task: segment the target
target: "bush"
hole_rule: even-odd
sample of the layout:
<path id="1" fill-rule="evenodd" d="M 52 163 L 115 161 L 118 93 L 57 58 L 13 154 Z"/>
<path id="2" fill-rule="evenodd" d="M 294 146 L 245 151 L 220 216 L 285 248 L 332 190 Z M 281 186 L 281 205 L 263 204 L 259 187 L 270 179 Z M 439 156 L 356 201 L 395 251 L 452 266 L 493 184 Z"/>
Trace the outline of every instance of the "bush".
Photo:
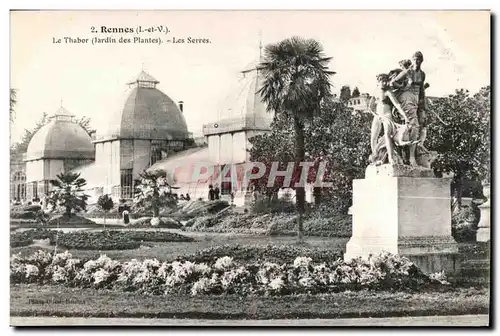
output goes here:
<path id="1" fill-rule="evenodd" d="M 38 212 L 42 210 L 40 205 L 22 205 L 20 206 L 12 206 L 11 209 L 10 214 L 10 218 L 17 219 L 37 219 L 38 215 Z"/>
<path id="2" fill-rule="evenodd" d="M 134 249 L 139 247 L 141 242 L 190 242 L 195 240 L 193 238 L 170 232 L 152 231 L 138 231 L 134 230 L 128 231 L 111 231 L 96 231 L 94 232 L 80 231 L 65 233 L 59 233 L 58 238 L 58 245 L 69 249 L 90 250 L 121 250 Z M 55 234 L 50 237 L 52 246 L 55 244 Z"/>
<path id="3" fill-rule="evenodd" d="M 89 219 L 80 216 L 74 215 L 69 216 L 62 214 L 64 215 L 59 215 L 55 216 L 48 221 L 47 225 L 57 227 L 96 227 L 94 226 L 101 227 L 93 221 Z"/>
<path id="4" fill-rule="evenodd" d="M 479 220 L 480 215 L 478 214 L 478 210 L 468 206 L 465 206 L 460 209 L 452 214 L 452 235 L 457 242 L 472 242 L 476 240 L 477 227 Z"/>
<path id="5" fill-rule="evenodd" d="M 11 247 L 16 247 L 27 246 L 33 244 L 33 240 L 49 239 L 53 239 L 57 232 L 53 230 L 49 230 L 41 228 L 27 230 L 25 231 L 12 233 L 10 237 L 10 242 Z"/>
<path id="6" fill-rule="evenodd" d="M 224 245 L 207 248 L 199 251 L 193 254 L 177 258 L 201 263 L 213 261 L 224 256 L 230 256 L 236 261 L 247 262 L 266 261 L 280 263 L 289 263 L 299 256 L 309 257 L 318 262 L 330 262 L 342 257 L 343 251 L 339 249 L 335 250 L 322 249 L 294 246 L 286 245 L 278 246 L 274 245 L 254 246 L 230 245 Z"/>
<path id="7" fill-rule="evenodd" d="M 259 214 L 276 213 L 290 213 L 296 211 L 296 206 L 291 200 L 287 199 L 280 199 L 274 198 L 270 199 L 266 197 L 267 198 L 262 198 L 257 200 L 253 202 L 251 206 L 252 212 Z"/>
<path id="8" fill-rule="evenodd" d="M 162 231 L 137 231 L 122 231 L 117 233 L 122 234 L 132 240 L 140 241 L 157 242 L 191 242 L 195 240 L 191 237 L 189 237 L 179 234 L 170 232 Z"/>

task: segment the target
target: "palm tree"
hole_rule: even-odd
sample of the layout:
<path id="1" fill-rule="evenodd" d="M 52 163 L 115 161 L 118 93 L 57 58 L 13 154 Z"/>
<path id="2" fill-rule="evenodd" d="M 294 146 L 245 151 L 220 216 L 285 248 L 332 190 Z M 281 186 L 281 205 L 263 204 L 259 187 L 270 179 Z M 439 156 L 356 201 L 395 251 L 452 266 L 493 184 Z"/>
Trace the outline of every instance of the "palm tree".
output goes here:
<path id="1" fill-rule="evenodd" d="M 14 108 L 17 102 L 17 91 L 14 89 L 10 89 L 10 121 L 12 122 L 14 118 L 15 110 Z"/>
<path id="2" fill-rule="evenodd" d="M 50 192 L 49 202 L 53 205 L 54 209 L 58 206 L 65 208 L 64 217 L 70 217 L 73 210 L 77 212 L 84 210 L 86 210 L 88 195 L 83 193 L 83 188 L 86 184 L 86 180 L 77 173 L 68 172 L 66 173 L 61 173 L 56 176 L 58 180 L 52 180 L 50 181 L 55 190 Z"/>
<path id="3" fill-rule="evenodd" d="M 336 73 L 328 70 L 327 64 L 331 58 L 324 56 L 322 45 L 317 40 L 298 37 L 292 37 L 270 45 L 266 46 L 264 52 L 264 58 L 259 67 L 262 72 L 264 79 L 262 87 L 259 91 L 268 111 L 274 111 L 276 115 L 282 115 L 289 120 L 293 121 L 295 133 L 295 161 L 297 167 L 300 162 L 304 162 L 305 156 L 304 123 L 308 120 L 312 120 L 313 116 L 320 111 L 320 106 L 323 101 L 331 96 L 331 90 L 330 75 Z M 303 236 L 302 217 L 305 210 L 305 186 L 298 186 L 296 190 L 297 209 L 299 213 L 298 222 L 298 236 L 300 240 Z"/>

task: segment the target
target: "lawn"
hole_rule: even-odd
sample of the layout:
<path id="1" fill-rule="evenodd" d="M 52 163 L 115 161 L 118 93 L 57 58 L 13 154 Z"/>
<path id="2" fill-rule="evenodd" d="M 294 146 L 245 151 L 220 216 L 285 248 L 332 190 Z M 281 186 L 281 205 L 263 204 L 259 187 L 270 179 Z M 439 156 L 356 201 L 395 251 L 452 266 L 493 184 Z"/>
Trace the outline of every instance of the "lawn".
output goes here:
<path id="1" fill-rule="evenodd" d="M 489 290 L 485 288 L 461 288 L 444 292 L 426 291 L 417 293 L 378 291 L 344 292 L 325 295 L 301 295 L 277 297 L 264 296 L 254 297 L 243 297 L 234 295 L 193 297 L 173 295 L 169 296 L 156 296 L 133 293 L 127 293 L 105 290 L 68 288 L 60 286 L 14 285 L 10 288 L 11 300 L 11 316 L 101 317 L 145 317 L 168 318 L 229 319 L 277 319 L 310 318 L 371 317 L 483 314 L 489 313 Z"/>

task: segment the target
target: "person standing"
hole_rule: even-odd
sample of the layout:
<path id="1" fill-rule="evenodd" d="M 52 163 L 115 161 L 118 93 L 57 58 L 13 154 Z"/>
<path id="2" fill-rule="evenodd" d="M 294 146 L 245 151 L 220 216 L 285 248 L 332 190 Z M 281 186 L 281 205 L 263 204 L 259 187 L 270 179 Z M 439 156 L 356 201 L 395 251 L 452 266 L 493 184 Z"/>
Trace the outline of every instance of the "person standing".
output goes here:
<path id="1" fill-rule="evenodd" d="M 220 190 L 218 186 L 216 186 L 214 190 L 214 195 L 216 200 L 219 200 L 220 198 Z"/>
<path id="2" fill-rule="evenodd" d="M 208 196 L 209 201 L 213 201 L 215 198 L 215 193 L 212 185 L 209 185 L 209 189 Z"/>

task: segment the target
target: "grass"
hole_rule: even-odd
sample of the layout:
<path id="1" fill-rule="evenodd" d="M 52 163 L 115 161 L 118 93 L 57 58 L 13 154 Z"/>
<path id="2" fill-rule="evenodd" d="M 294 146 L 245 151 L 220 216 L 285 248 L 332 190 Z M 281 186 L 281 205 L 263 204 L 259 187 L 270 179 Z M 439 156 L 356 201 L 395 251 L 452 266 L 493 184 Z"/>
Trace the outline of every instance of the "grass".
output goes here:
<path id="1" fill-rule="evenodd" d="M 161 260 L 169 261 L 173 260 L 178 256 L 190 255 L 206 248 L 229 244 L 234 245 L 239 244 L 243 246 L 288 245 L 303 245 L 315 248 L 334 250 L 344 250 L 347 238 L 335 238 L 305 237 L 303 243 L 299 243 L 295 237 L 269 237 L 227 234 L 192 233 L 179 231 L 179 233 L 186 236 L 193 237 L 196 241 L 192 242 L 142 243 L 140 248 L 132 250 L 116 250 L 102 251 L 108 256 L 114 259 L 124 261 L 124 260 L 154 258 Z M 67 250 L 76 258 L 86 259 L 87 258 L 98 258 L 101 252 L 93 250 L 89 251 L 70 249 L 66 249 L 59 247 L 57 250 L 62 252 Z M 24 247 L 11 248 L 11 254 L 16 254 L 20 252 L 23 255 L 29 255 L 41 249 L 47 251 L 53 251 L 54 247 L 50 246 L 41 247 L 37 246 L 28 246 Z"/>
<path id="2" fill-rule="evenodd" d="M 243 297 L 234 295 L 194 297 L 173 295 L 169 296 L 151 296 L 134 293 L 115 292 L 107 290 L 83 289 L 73 289 L 60 286 L 14 285 L 11 288 L 11 316 L 97 317 L 193 318 L 206 319 L 272 319 L 374 317 L 446 315 L 483 314 L 489 313 L 489 293 L 488 289 L 463 288 L 445 292 L 428 291 L 416 293 L 398 292 L 345 292 L 326 295 L 305 295 L 274 297 Z"/>

